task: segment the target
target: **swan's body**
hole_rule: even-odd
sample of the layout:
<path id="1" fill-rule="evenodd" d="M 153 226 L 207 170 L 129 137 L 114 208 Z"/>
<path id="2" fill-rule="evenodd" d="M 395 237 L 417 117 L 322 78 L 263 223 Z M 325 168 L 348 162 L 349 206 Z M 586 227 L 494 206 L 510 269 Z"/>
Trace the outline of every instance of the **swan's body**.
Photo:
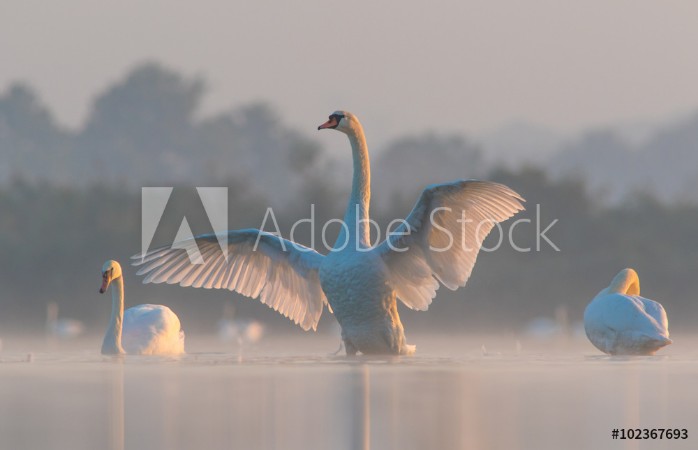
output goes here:
<path id="1" fill-rule="evenodd" d="M 640 296 L 639 277 L 633 269 L 624 269 L 615 277 L 610 286 L 602 290 L 586 308 L 584 315 L 584 325 L 587 336 L 594 346 L 606 353 L 614 355 L 650 355 L 673 342 L 669 339 L 668 322 L 666 312 L 660 303 Z"/>
<path id="2" fill-rule="evenodd" d="M 122 353 L 145 355 L 170 354 L 184 354 L 184 336 L 178 316 L 166 306 L 146 304 L 136 306 L 128 309 L 124 313 L 124 286 L 122 273 L 120 265 L 115 261 L 107 261 L 102 269 L 103 283 L 99 293 L 104 293 L 111 284 L 112 294 L 112 314 L 102 347 L 101 354 L 124 354 Z"/>
<path id="3" fill-rule="evenodd" d="M 380 256 L 372 252 L 360 252 L 346 250 L 342 252 L 331 252 L 326 257 L 326 263 L 320 267 L 321 286 L 341 327 L 341 334 L 347 354 L 355 354 L 358 350 L 365 354 L 414 354 L 415 346 L 406 344 L 403 327 L 398 314 L 395 290 L 386 282 L 388 274 L 387 269 Z"/>
<path id="4" fill-rule="evenodd" d="M 344 219 L 345 224 L 332 251 L 324 256 L 307 247 L 255 229 L 232 231 L 217 235 L 206 235 L 134 256 L 134 265 L 141 265 L 138 275 L 145 274 L 144 283 L 177 283 L 183 286 L 229 289 L 260 300 L 289 318 L 306 330 L 316 328 L 324 305 L 329 304 L 340 325 L 347 354 L 363 353 L 408 354 L 414 352 L 414 346 L 407 345 L 397 309 L 397 298 L 411 309 L 426 310 L 435 296 L 440 283 L 453 290 L 465 284 L 470 275 L 482 242 L 494 225 L 522 210 L 522 198 L 508 187 L 495 183 L 472 180 L 427 186 L 406 221 L 379 245 L 372 247 L 368 222 L 370 197 L 370 169 L 368 151 L 362 128 L 357 118 L 349 112 L 335 112 L 320 128 L 338 129 L 349 137 L 354 165 L 352 190 Z M 203 264 L 193 264 L 189 258 L 190 250 L 205 256 Z M 227 240 L 227 258 L 219 246 L 220 239 Z"/>

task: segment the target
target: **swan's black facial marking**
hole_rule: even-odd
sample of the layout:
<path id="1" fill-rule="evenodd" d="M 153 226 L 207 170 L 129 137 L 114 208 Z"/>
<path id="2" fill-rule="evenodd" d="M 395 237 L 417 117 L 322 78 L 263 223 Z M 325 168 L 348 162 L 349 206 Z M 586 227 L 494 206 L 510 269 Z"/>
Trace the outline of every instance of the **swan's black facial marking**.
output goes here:
<path id="1" fill-rule="evenodd" d="M 318 127 L 318 130 L 325 129 L 336 129 L 343 118 L 345 118 L 345 115 L 341 114 L 336 114 L 336 113 L 329 116 L 328 121 Z"/>
<path id="2" fill-rule="evenodd" d="M 342 114 L 333 114 L 329 116 L 330 121 L 331 120 L 334 119 L 336 123 L 332 128 L 336 128 L 339 124 L 340 121 L 346 117 Z"/>
<path id="3" fill-rule="evenodd" d="M 102 284 L 100 288 L 99 292 L 103 294 L 108 288 L 111 282 L 113 273 L 113 268 L 112 268 L 102 273 Z"/>

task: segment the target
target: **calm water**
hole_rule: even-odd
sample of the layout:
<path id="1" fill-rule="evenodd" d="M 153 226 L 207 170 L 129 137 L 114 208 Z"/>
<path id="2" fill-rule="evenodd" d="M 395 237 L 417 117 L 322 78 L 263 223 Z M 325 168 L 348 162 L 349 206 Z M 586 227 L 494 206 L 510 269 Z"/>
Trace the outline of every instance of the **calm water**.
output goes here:
<path id="1" fill-rule="evenodd" d="M 448 337 L 409 336 L 419 355 L 409 358 L 347 358 L 328 356 L 338 342 L 319 336 L 289 339 L 276 337 L 240 352 L 237 346 L 220 344 L 212 339 L 189 339 L 189 354 L 181 358 L 127 357 L 117 360 L 98 355 L 99 338 L 65 345 L 5 341 L 5 349 L 0 352 L 0 448 L 5 449 L 305 449 L 561 449 L 698 448 L 698 339 L 674 335 L 675 344 L 654 357 L 612 358 L 602 356 L 584 341 L 520 341 L 514 338 L 470 336 Z M 688 428 L 689 440 L 637 441 L 611 440 L 611 429 L 618 428 Z"/>

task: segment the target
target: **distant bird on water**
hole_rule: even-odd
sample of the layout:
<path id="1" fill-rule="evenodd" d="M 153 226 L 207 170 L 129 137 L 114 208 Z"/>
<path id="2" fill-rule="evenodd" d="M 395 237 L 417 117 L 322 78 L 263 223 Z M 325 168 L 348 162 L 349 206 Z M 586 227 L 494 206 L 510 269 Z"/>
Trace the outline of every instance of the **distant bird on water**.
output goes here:
<path id="1" fill-rule="evenodd" d="M 259 342 L 264 335 L 265 329 L 264 325 L 257 320 L 249 319 L 235 319 L 235 308 L 231 303 L 225 303 L 223 311 L 223 316 L 218 322 L 218 336 L 220 340 L 226 342 L 231 341 L 235 341 L 241 346 L 248 343 L 253 344 Z"/>
<path id="2" fill-rule="evenodd" d="M 435 296 L 440 283 L 452 290 L 464 285 L 469 278 L 482 242 L 496 223 L 506 220 L 523 209 L 521 197 L 508 187 L 493 182 L 465 180 L 427 186 L 406 220 L 381 244 L 372 247 L 369 224 L 370 172 L 368 149 L 361 124 L 354 114 L 337 110 L 317 129 L 333 129 L 348 135 L 352 151 L 354 172 L 351 192 L 342 227 L 333 250 L 324 256 L 311 249 L 257 229 L 227 231 L 227 256 L 221 251 L 216 234 L 203 235 L 171 247 L 161 247 L 133 257 L 144 283 L 165 283 L 196 287 L 226 289 L 260 300 L 307 330 L 316 328 L 324 305 L 328 304 L 341 326 L 346 354 L 412 354 L 416 347 L 407 344 L 397 309 L 397 298 L 411 309 L 426 310 Z M 204 264 L 194 264 L 189 260 L 188 251 L 201 251 Z"/>
<path id="3" fill-rule="evenodd" d="M 47 304 L 46 334 L 49 339 L 72 339 L 81 335 L 84 331 L 84 325 L 80 320 L 65 318 L 59 318 L 59 308 L 56 302 L 52 301 Z"/>
<path id="4" fill-rule="evenodd" d="M 184 353 L 184 336 L 178 316 L 168 307 L 161 305 L 144 304 L 132 307 L 124 311 L 124 284 L 121 266 L 118 262 L 111 260 L 105 263 L 102 268 L 102 283 L 99 292 L 104 294 L 111 284 L 112 298 L 112 313 L 108 328 L 104 338 L 101 353 L 108 354 L 171 355 Z"/>
<path id="5" fill-rule="evenodd" d="M 614 355 L 650 355 L 673 342 L 669 337 L 667 313 L 659 302 L 640 297 L 640 283 L 638 275 L 633 269 L 627 268 L 616 275 L 610 286 L 602 290 L 586 308 L 584 315 L 584 325 L 587 336 L 593 345 L 603 352 Z"/>

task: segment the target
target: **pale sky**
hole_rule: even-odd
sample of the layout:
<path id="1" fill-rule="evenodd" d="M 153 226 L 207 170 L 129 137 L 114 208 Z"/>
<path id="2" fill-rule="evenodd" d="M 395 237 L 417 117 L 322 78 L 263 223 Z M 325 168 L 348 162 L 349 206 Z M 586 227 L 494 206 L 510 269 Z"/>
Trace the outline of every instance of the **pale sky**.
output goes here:
<path id="1" fill-rule="evenodd" d="M 658 118 L 698 110 L 698 1 L 601 0 L 421 1 L 308 0 L 304 1 L 160 0 L 123 0 L 116 2 L 88 0 L 2 0 L 0 7 L 0 90 L 15 80 L 25 80 L 35 87 L 63 125 L 78 126 L 86 117 L 91 99 L 138 62 L 155 59 L 187 75 L 203 75 L 211 84 L 204 110 L 213 112 L 253 100 L 266 100 L 278 108 L 286 122 L 310 133 L 335 109 L 348 109 L 360 116 L 369 136 L 377 142 L 402 134 L 430 129 L 482 133 L 513 120 L 525 120 L 566 134 L 596 125 Z"/>

